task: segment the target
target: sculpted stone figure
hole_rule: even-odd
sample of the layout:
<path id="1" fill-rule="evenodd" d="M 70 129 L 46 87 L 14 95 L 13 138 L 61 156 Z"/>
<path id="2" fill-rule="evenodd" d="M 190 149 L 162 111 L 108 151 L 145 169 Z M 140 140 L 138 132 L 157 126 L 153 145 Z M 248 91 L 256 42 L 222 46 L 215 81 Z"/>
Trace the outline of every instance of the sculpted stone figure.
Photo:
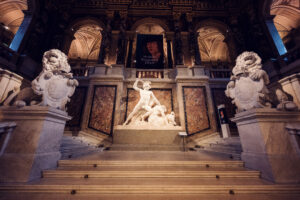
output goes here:
<path id="1" fill-rule="evenodd" d="M 140 96 L 140 100 L 129 115 L 127 119 L 124 123 L 123 125 L 147 126 L 151 127 L 156 126 L 156 127 L 167 126 L 174 126 L 176 125 L 175 120 L 175 113 L 170 114 L 166 116 L 166 108 L 165 106 L 160 104 L 160 103 L 154 95 L 152 91 L 150 91 L 151 87 L 150 84 L 152 83 L 149 81 L 143 81 L 137 78 L 132 88 L 139 92 Z M 143 89 L 139 88 L 138 85 L 139 81 L 143 83 Z"/>
<path id="2" fill-rule="evenodd" d="M 151 88 L 150 83 L 152 82 L 146 81 L 145 82 L 137 78 L 133 86 L 133 89 L 139 92 L 140 94 L 140 99 L 136 106 L 135 106 L 133 110 L 129 115 L 127 119 L 124 124 L 125 125 L 127 125 L 132 118 L 137 116 L 141 111 L 145 111 L 147 113 L 144 113 L 141 119 L 142 120 L 146 119 L 144 118 L 150 115 L 152 108 L 153 105 L 155 104 L 160 105 L 159 101 L 157 100 L 152 91 L 150 91 Z M 138 83 L 141 82 L 143 83 L 143 89 L 138 88 Z"/>
<path id="3" fill-rule="evenodd" d="M 269 102 L 269 92 L 265 84 L 269 84 L 269 79 L 267 74 L 263 69 L 262 71 L 261 58 L 254 52 L 244 52 L 236 58 L 236 64 L 232 71 L 233 75 L 231 77 L 226 89 L 225 94 L 229 97 L 233 99 L 232 103 L 234 103 L 237 107 L 239 112 L 250 109 L 254 108 L 271 107 L 271 104 Z"/>
<path id="4" fill-rule="evenodd" d="M 65 104 L 69 101 L 75 90 L 76 86 L 78 86 L 78 81 L 74 79 L 72 73 L 70 73 L 71 69 L 69 63 L 68 65 L 67 57 L 64 53 L 57 49 L 53 49 L 44 53 L 43 59 L 42 61 L 43 65 L 43 69 L 37 78 L 32 81 L 32 88 L 25 88 L 18 93 L 17 94 L 13 93 L 7 100 L 4 105 L 8 105 L 12 104 L 13 99 L 16 98 L 13 104 L 20 107 L 28 105 L 37 105 L 54 107 L 58 109 L 65 110 Z M 42 100 L 37 97 L 42 95 Z"/>
<path id="5" fill-rule="evenodd" d="M 297 111 L 298 109 L 297 105 L 293 102 L 288 100 L 288 98 L 286 94 L 280 89 L 277 89 L 275 93 L 276 93 L 276 96 L 279 102 L 279 103 L 276 108 L 278 109 L 276 110 L 285 111 Z"/>

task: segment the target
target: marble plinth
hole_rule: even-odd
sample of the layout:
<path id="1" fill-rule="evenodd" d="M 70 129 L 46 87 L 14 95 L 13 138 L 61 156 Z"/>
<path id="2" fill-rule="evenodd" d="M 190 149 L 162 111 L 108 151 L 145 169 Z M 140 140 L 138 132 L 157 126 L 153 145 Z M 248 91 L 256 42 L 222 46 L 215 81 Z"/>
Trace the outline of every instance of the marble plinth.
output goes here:
<path id="1" fill-rule="evenodd" d="M 298 73 L 284 78 L 278 81 L 282 86 L 282 88 L 286 93 L 290 94 L 293 98 L 293 102 L 300 108 L 300 73 Z"/>
<path id="2" fill-rule="evenodd" d="M 27 106 L 19 109 L 15 107 L 0 107 L 0 121 L 11 121 L 16 122 L 17 125 L 15 129 L 11 134 L 10 138 L 2 155 L 0 158 L 0 182 L 26 182 L 41 177 L 42 170 L 56 168 L 57 162 L 60 158 L 61 155 L 59 151 L 61 140 L 65 126 L 66 121 L 70 119 L 66 112 L 64 111 L 49 107 L 33 106 Z"/>
<path id="3" fill-rule="evenodd" d="M 232 121 L 236 122 L 238 129 L 243 150 L 242 155 L 242 159 L 245 163 L 246 167 L 251 169 L 260 170 L 263 178 L 279 183 L 300 183 L 300 156 L 297 150 L 291 140 L 292 135 L 284 128 L 289 124 L 300 124 L 300 112 L 285 112 L 272 109 L 262 108 L 264 109 L 254 109 L 236 114 Z"/>
<path id="4" fill-rule="evenodd" d="M 10 92 L 11 92 L 18 89 L 21 86 L 23 78 L 20 76 L 12 72 L 0 68 L 0 103 L 4 102 Z"/>
<path id="5" fill-rule="evenodd" d="M 181 139 L 179 135 L 178 137 L 178 132 L 183 131 L 181 127 L 167 128 L 153 128 L 151 129 L 143 127 L 138 128 L 134 127 L 126 126 L 116 126 L 114 130 L 113 141 L 114 144 L 133 144 L 154 145 L 181 145 L 182 140 Z"/>

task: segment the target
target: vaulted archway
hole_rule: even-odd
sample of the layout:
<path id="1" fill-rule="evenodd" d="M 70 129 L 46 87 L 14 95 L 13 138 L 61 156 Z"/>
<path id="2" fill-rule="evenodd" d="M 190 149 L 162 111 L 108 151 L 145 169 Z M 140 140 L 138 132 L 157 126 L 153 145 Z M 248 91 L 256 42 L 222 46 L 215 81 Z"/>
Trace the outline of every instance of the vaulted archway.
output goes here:
<path id="1" fill-rule="evenodd" d="M 297 0 L 273 0 L 273 1 L 270 8 L 270 14 L 274 16 L 274 24 L 279 34 L 285 45 L 288 49 L 292 48 L 296 46 L 296 43 L 299 43 L 300 39 L 300 2 Z"/>
<path id="2" fill-rule="evenodd" d="M 99 56 L 102 37 L 102 33 L 101 35 L 102 28 L 100 24 L 93 20 L 87 19 L 78 22 L 71 27 L 71 29 L 73 33 L 73 39 L 70 45 L 69 51 L 68 52 L 68 56 L 71 63 L 76 63 L 76 62 L 88 64 L 96 64 Z"/>
<path id="3" fill-rule="evenodd" d="M 206 20 L 199 23 L 196 27 L 196 31 L 198 35 L 197 41 L 198 41 L 199 50 L 202 64 L 210 66 L 212 63 L 213 65 L 218 64 L 225 63 L 226 67 L 228 67 L 228 64 L 232 62 L 234 58 L 235 54 L 235 47 L 234 42 L 226 38 L 226 34 L 229 30 L 227 26 L 224 24 L 215 20 Z"/>
<path id="4" fill-rule="evenodd" d="M 3 0 L 5 1 L 0 1 L 0 21 L 1 27 L 0 33 L 1 43 L 3 43 L 8 46 L 10 44 L 18 30 L 24 19 L 24 15 L 23 11 L 28 9 L 27 0 Z"/>

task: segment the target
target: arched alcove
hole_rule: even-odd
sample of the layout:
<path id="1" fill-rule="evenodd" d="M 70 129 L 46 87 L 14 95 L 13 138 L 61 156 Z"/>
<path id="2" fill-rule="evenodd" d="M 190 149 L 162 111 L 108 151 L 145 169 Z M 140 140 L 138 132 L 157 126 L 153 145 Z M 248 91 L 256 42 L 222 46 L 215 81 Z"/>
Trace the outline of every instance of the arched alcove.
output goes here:
<path id="1" fill-rule="evenodd" d="M 68 57 L 71 63 L 72 64 L 76 62 L 78 62 L 81 64 L 93 64 L 97 63 L 98 57 L 100 52 L 100 48 L 102 39 L 102 35 L 101 32 L 102 28 L 100 24 L 93 20 L 82 20 L 80 21 L 79 21 L 70 28 L 73 33 L 73 40 L 71 41 L 70 46 L 68 53 Z"/>
<path id="2" fill-rule="evenodd" d="M 235 54 L 235 47 L 233 41 L 227 40 L 225 43 L 226 37 L 226 33 L 230 30 L 228 30 L 227 26 L 219 22 L 212 20 L 207 20 L 199 23 L 196 27 L 196 31 L 198 35 L 197 41 L 198 41 L 199 50 L 201 58 L 202 64 L 207 65 L 222 63 L 231 63 Z"/>
<path id="3" fill-rule="evenodd" d="M 270 15 L 273 15 L 274 17 L 273 21 L 276 28 L 280 36 L 284 43 L 287 48 L 291 48 L 295 46 L 295 41 L 300 41 L 300 2 L 297 0 L 273 0 L 271 5 L 270 8 Z"/>
<path id="4" fill-rule="evenodd" d="M 163 55 L 165 66 L 167 66 L 167 43 L 165 34 L 168 29 L 166 25 L 161 21 L 157 19 L 151 18 L 146 18 L 136 22 L 132 27 L 131 30 L 135 32 L 135 36 L 133 41 L 132 50 L 132 54 L 134 65 L 135 63 L 136 52 L 137 44 L 137 38 L 138 34 L 151 35 L 161 35 L 163 38 Z"/>
<path id="5" fill-rule="evenodd" d="M 27 4 L 27 0 L 3 0 L 5 1 L 0 1 L 0 17 L 1 29 L 0 34 L 1 42 L 7 45 L 9 45 L 13 39 L 23 21 L 24 17 L 24 15 L 23 10 L 27 10 L 28 8 Z"/>

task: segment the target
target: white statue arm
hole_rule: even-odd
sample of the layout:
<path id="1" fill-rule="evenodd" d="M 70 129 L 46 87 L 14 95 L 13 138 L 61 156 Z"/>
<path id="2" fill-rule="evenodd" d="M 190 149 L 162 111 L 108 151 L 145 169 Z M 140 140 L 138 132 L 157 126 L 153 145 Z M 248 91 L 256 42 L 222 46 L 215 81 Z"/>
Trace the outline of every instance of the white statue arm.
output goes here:
<path id="1" fill-rule="evenodd" d="M 135 83 L 133 85 L 133 89 L 139 92 L 140 90 L 140 88 L 138 88 L 138 82 L 140 81 L 143 82 L 139 79 L 136 79 Z"/>

